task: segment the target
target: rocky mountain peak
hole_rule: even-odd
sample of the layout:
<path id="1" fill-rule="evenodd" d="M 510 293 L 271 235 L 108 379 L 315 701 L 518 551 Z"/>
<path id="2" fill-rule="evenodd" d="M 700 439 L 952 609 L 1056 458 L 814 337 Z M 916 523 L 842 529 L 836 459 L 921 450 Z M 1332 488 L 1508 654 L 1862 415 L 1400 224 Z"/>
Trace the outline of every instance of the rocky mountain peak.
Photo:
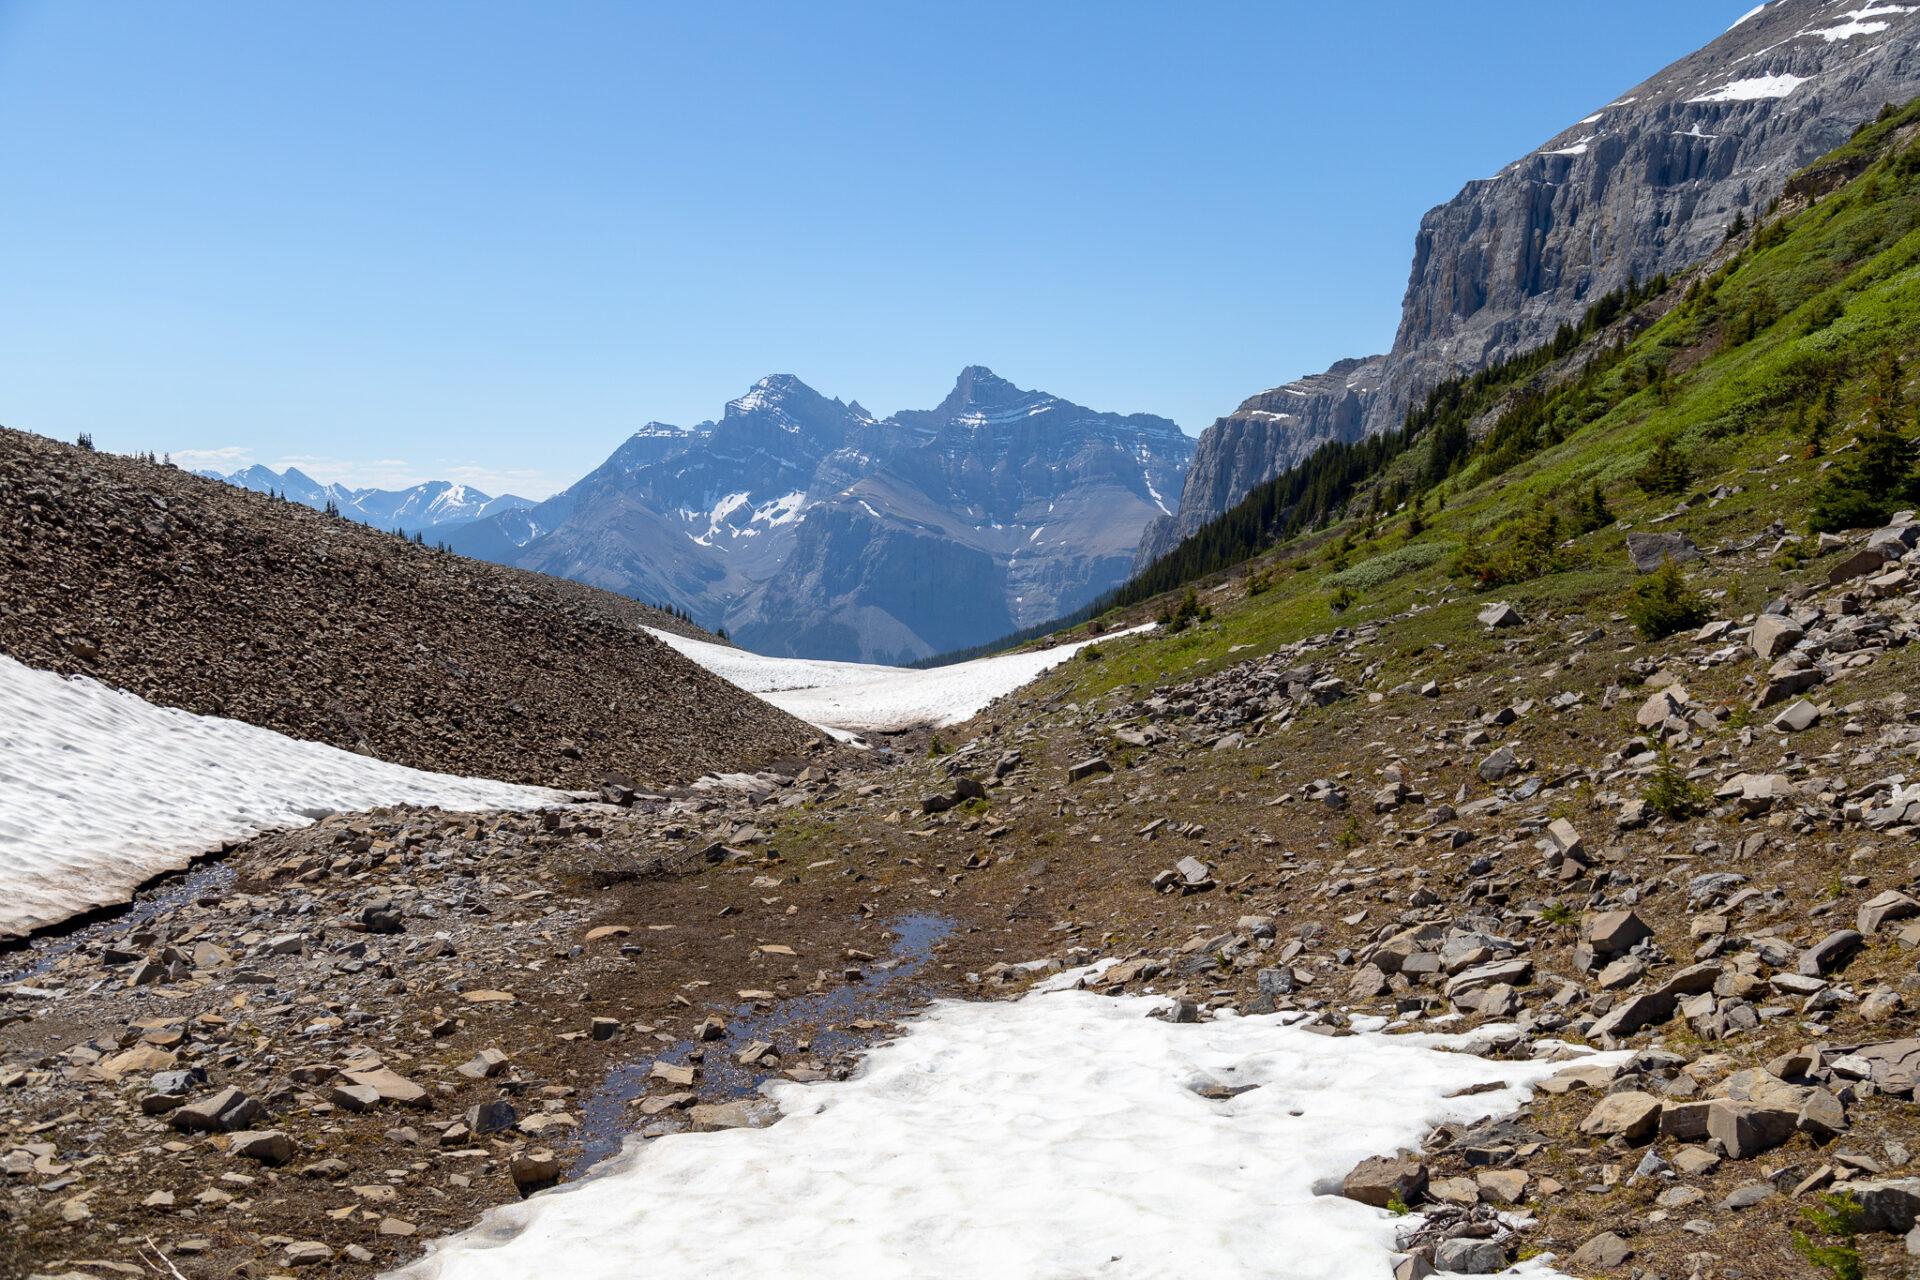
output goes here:
<path id="1" fill-rule="evenodd" d="M 961 370 L 951 391 L 934 412 L 952 417 L 958 417 L 973 411 L 1008 407 L 1036 399 L 1051 400 L 1052 396 L 1023 390 L 985 366 L 971 365 Z"/>

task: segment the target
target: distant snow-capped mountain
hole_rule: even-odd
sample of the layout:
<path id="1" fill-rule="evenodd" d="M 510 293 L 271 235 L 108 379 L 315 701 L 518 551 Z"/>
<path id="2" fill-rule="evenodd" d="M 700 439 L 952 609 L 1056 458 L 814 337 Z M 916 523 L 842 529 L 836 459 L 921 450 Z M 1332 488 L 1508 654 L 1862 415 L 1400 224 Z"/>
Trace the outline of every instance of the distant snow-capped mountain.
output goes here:
<path id="1" fill-rule="evenodd" d="M 198 474 L 254 491 L 284 494 L 287 499 L 321 510 L 332 501 L 343 516 L 380 528 L 422 532 L 530 507 L 534 501 L 507 494 L 495 498 L 469 485 L 446 481 L 430 481 L 402 490 L 353 489 L 337 484 L 322 484 L 293 467 L 279 473 L 259 464 L 228 474 L 203 469 Z"/>
<path id="2" fill-rule="evenodd" d="M 706 625 L 724 625 L 748 648 L 781 655 L 884 661 L 911 659 L 970 645 L 1071 610 L 1124 581 L 1143 525 L 1172 509 L 1195 443 L 1165 418 L 1097 412 L 1041 392 L 1024 390 L 978 366 L 965 369 L 939 407 L 877 419 L 857 403 L 826 398 L 791 375 L 767 376 L 727 406 L 722 418 L 687 430 L 651 422 L 584 479 L 541 504 L 472 521 L 448 534 L 459 551 L 685 608 Z"/>

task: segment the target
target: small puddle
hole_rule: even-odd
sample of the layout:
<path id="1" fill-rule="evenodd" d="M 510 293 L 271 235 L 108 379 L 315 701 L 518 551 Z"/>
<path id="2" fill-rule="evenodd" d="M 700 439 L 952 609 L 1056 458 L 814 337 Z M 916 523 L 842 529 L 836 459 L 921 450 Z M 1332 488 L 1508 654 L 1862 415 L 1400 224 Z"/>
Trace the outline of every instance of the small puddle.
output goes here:
<path id="1" fill-rule="evenodd" d="M 861 963 L 866 976 L 833 990 L 779 1002 L 769 1009 L 758 1009 L 755 1002 L 742 1002 L 723 1017 L 729 1034 L 722 1040 L 704 1043 L 685 1038 L 612 1070 L 603 1084 L 580 1108 L 582 1148 L 567 1176 L 577 1181 L 594 1165 L 619 1151 L 626 1137 L 648 1123 L 659 1123 L 666 1115 L 645 1121 L 633 1104 L 649 1095 L 649 1075 L 656 1062 L 685 1066 L 696 1049 L 705 1053 L 694 1089 L 700 1102 L 723 1102 L 754 1095 L 765 1080 L 783 1078 L 781 1070 L 739 1064 L 735 1056 L 755 1041 L 772 1042 L 786 1064 L 797 1059 L 792 1028 L 811 1027 L 807 1057 L 824 1060 L 865 1046 L 874 1034 L 849 1027 L 854 1020 L 891 1024 L 915 1003 L 911 980 L 932 960 L 935 948 L 956 927 L 952 918 L 918 912 L 889 922 L 894 944 L 886 959 Z"/>

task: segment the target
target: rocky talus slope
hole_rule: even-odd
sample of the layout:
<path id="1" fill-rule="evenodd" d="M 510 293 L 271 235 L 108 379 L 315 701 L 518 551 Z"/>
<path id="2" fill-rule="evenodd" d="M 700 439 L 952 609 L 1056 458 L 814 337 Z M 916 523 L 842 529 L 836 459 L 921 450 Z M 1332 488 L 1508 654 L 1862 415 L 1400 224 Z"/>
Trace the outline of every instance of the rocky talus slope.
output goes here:
<path id="1" fill-rule="evenodd" d="M 224 716 L 423 769 L 571 787 L 598 787 L 610 774 L 653 785 L 792 753 L 814 735 L 808 727 L 689 663 L 640 628 L 685 629 L 665 614 L 606 592 L 459 558 L 308 509 L 152 463 L 97 453 L 0 429 L 0 651 L 30 665 L 91 676 L 160 704 Z"/>
<path id="2" fill-rule="evenodd" d="M 1476 371 L 1552 340 L 1560 324 L 1577 323 L 1593 301 L 1629 283 L 1687 269 L 1710 256 L 1738 216 L 1752 222 L 1795 172 L 1843 143 L 1887 104 L 1904 104 L 1920 92 L 1920 7 L 1775 0 L 1704 47 L 1659 72 L 1488 178 L 1473 181 L 1421 221 L 1397 333 L 1389 352 L 1257 395 L 1202 434 L 1177 513 L 1148 527 L 1136 557 L 1136 572 L 1328 439 L 1352 439 L 1400 427 L 1410 405 L 1447 378 Z M 1331 376 L 1356 363 L 1368 372 L 1360 381 Z M 1292 419 L 1273 417 L 1282 400 Z"/>

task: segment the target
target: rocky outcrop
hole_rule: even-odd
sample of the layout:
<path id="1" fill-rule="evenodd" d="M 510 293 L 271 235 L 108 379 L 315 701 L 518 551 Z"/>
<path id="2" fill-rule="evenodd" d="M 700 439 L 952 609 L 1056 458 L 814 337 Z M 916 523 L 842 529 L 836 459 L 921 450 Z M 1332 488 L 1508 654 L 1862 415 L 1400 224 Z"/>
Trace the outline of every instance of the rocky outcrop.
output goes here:
<path id="1" fill-rule="evenodd" d="M 1360 438 L 1380 388 L 1386 357 L 1341 360 L 1324 373 L 1297 380 L 1248 399 L 1204 433 L 1186 477 L 1177 513 L 1155 518 L 1142 533 L 1132 571 L 1142 571 L 1215 516 L 1231 508 L 1256 486 L 1292 467 L 1325 442 Z"/>
<path id="2" fill-rule="evenodd" d="M 1427 214 L 1415 236 L 1414 257 L 1395 341 L 1388 356 L 1360 362 L 1342 362 L 1329 373 L 1258 395 L 1202 434 L 1178 515 L 1156 523 L 1143 537 L 1137 571 L 1327 440 L 1398 429 L 1410 404 L 1447 377 L 1465 374 L 1550 341 L 1561 323 L 1577 323 L 1595 301 L 1631 280 L 1680 271 L 1703 260 L 1722 243 L 1735 218 L 1761 216 L 1791 175 L 1845 141 L 1885 105 L 1920 95 L 1920 7 L 1775 0 L 1715 39 Z M 1359 395 L 1361 421 L 1344 435 L 1309 412 L 1310 387 L 1346 365 L 1372 370 L 1370 389 Z M 1307 391 L 1295 418 L 1261 417 L 1291 390 Z"/>

